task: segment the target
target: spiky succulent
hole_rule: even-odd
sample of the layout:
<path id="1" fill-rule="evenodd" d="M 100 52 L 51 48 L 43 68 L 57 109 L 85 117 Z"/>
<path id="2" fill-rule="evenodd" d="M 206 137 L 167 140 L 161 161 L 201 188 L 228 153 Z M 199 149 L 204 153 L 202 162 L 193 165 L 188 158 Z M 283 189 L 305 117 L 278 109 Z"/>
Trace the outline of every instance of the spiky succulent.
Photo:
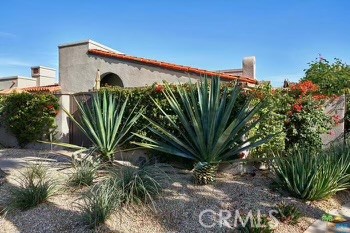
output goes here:
<path id="1" fill-rule="evenodd" d="M 176 123 L 156 101 L 153 101 L 164 115 L 166 120 L 173 126 L 176 133 L 171 132 L 146 116 L 143 117 L 148 120 L 150 124 L 148 128 L 150 132 L 157 136 L 159 140 L 140 134 L 135 134 L 144 142 L 135 142 L 135 144 L 151 149 L 186 158 L 194 161 L 198 163 L 194 170 L 195 178 L 199 178 L 196 183 L 205 183 L 202 174 L 208 175 L 204 179 L 209 181 L 216 179 L 212 176 L 217 172 L 208 168 L 211 165 L 216 165 L 220 163 L 232 161 L 239 158 L 240 152 L 256 147 L 268 141 L 272 136 L 263 139 L 255 138 L 247 138 L 243 137 L 260 121 L 253 116 L 262 108 L 263 104 L 259 103 L 253 106 L 249 99 L 240 108 L 237 104 L 237 100 L 240 94 L 241 90 L 238 85 L 231 90 L 226 87 L 222 89 L 219 78 L 213 78 L 210 82 L 206 77 L 203 81 L 198 82 L 196 87 L 190 86 L 188 89 L 180 85 L 176 86 L 179 97 L 176 97 L 172 87 L 166 84 L 163 93 L 172 110 L 178 117 L 179 123 Z M 210 174 L 205 174 L 203 165 L 210 170 Z M 235 113 L 237 109 L 239 113 Z"/>
<path id="2" fill-rule="evenodd" d="M 276 217 L 282 222 L 288 224 L 293 224 L 291 225 L 297 224 L 300 217 L 301 217 L 301 213 L 298 209 L 298 208 L 291 204 L 288 204 L 284 202 L 280 202 L 282 203 L 277 204 L 277 210 L 278 212 Z"/>

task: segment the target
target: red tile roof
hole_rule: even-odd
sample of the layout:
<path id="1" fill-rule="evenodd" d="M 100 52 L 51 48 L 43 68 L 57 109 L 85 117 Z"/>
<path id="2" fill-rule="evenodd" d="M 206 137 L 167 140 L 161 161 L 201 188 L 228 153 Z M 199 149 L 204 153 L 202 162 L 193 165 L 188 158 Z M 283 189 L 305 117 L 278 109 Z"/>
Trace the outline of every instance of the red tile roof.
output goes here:
<path id="1" fill-rule="evenodd" d="M 195 68 L 187 66 L 178 65 L 170 63 L 154 60 L 143 58 L 136 57 L 127 55 L 104 51 L 96 49 L 87 50 L 89 54 L 99 56 L 111 58 L 124 60 L 134 62 L 142 63 L 148 65 L 159 67 L 165 69 L 195 74 L 203 76 L 215 77 L 219 77 L 226 80 L 233 80 L 231 81 L 237 80 L 240 82 L 244 82 L 252 84 L 256 84 L 257 80 L 247 77 L 233 75 L 225 73 L 208 71 L 207 70 Z"/>
<path id="2" fill-rule="evenodd" d="M 39 86 L 35 87 L 31 87 L 21 88 L 21 90 L 29 92 L 41 92 L 56 93 L 61 91 L 61 86 L 57 84 L 53 84 L 55 85 Z"/>

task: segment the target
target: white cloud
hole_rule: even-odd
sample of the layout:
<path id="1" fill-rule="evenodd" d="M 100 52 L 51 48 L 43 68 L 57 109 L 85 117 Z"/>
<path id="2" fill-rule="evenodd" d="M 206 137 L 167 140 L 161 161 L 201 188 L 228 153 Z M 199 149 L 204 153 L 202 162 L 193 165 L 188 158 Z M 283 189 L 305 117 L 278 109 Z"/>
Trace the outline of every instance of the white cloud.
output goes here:
<path id="1" fill-rule="evenodd" d="M 29 67 L 32 65 L 29 63 L 18 59 L 10 58 L 1 58 L 0 56 L 0 66 L 16 66 L 25 67 Z"/>
<path id="2" fill-rule="evenodd" d="M 0 31 L 0 38 L 14 38 L 17 36 L 15 34 L 7 32 Z"/>

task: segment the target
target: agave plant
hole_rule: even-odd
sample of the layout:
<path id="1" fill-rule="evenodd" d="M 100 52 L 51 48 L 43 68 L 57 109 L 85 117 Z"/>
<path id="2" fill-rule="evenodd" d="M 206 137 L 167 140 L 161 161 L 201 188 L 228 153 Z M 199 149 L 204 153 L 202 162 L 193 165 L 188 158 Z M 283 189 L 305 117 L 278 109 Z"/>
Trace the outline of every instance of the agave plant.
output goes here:
<path id="1" fill-rule="evenodd" d="M 101 94 L 97 94 L 92 97 L 92 104 L 84 103 L 80 103 L 77 101 L 78 108 L 81 115 L 81 120 L 74 119 L 76 118 L 66 110 L 65 111 L 69 117 L 90 140 L 93 144 L 96 151 L 100 153 L 103 159 L 111 161 L 120 146 L 130 139 L 129 131 L 138 119 L 140 118 L 142 110 L 135 112 L 135 108 L 126 116 L 125 108 L 128 102 L 128 97 L 122 104 L 117 95 L 112 94 L 105 91 Z"/>
<path id="2" fill-rule="evenodd" d="M 300 217 L 301 217 L 301 213 L 298 209 L 297 207 L 292 204 L 288 204 L 284 202 L 282 202 L 276 205 L 277 209 L 278 212 L 276 217 L 282 222 L 287 224 L 291 224 L 293 225 L 297 224 Z"/>
<path id="3" fill-rule="evenodd" d="M 169 116 L 163 108 L 154 101 L 157 106 L 164 115 L 166 120 L 178 131 L 176 135 L 165 129 L 159 124 L 144 116 L 150 123 L 148 128 L 159 140 L 143 135 L 135 134 L 144 141 L 134 143 L 140 146 L 152 149 L 193 160 L 196 162 L 194 169 L 195 181 L 199 184 L 206 184 L 215 180 L 215 176 L 217 169 L 219 163 L 231 161 L 239 157 L 240 152 L 256 147 L 268 141 L 272 137 L 268 137 L 260 140 L 256 138 L 250 138 L 244 139 L 244 135 L 248 135 L 249 130 L 253 128 L 260 120 L 252 117 L 262 108 L 262 102 L 252 107 L 248 99 L 232 120 L 232 116 L 236 110 L 238 97 L 240 93 L 240 88 L 237 84 L 231 91 L 226 86 L 222 92 L 219 78 L 213 78 L 210 83 L 206 77 L 203 82 L 198 82 L 195 89 L 192 85 L 187 89 L 180 85 L 176 86 L 179 98 L 176 97 L 172 87 L 165 85 L 164 95 L 173 111 L 177 115 L 181 127 Z"/>
<path id="4" fill-rule="evenodd" d="M 277 156 L 272 167 L 276 177 L 275 179 L 278 185 L 292 195 L 298 198 L 312 201 L 326 198 L 336 193 L 336 192 L 350 188 L 350 174 L 347 174 L 350 164 L 350 150 L 344 150 L 342 154 L 338 154 L 339 150 L 335 148 L 320 152 L 316 152 L 306 148 L 295 148 L 287 157 Z"/>
<path id="5" fill-rule="evenodd" d="M 246 224 L 239 226 L 237 230 L 241 233 L 273 233 L 274 231 L 274 229 L 270 227 L 269 220 L 266 216 L 259 216 L 261 217 L 255 216 L 252 217 L 254 218 L 249 218 Z"/>

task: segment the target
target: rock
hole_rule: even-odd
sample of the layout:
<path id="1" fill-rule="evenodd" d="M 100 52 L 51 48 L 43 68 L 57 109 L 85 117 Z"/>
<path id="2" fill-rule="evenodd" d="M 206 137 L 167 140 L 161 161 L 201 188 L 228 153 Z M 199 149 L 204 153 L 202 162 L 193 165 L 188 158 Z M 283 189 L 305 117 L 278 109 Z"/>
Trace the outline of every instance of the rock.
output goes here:
<path id="1" fill-rule="evenodd" d="M 0 178 L 5 178 L 7 174 L 0 168 Z"/>
<path id="2" fill-rule="evenodd" d="M 234 175 L 250 174 L 254 173 L 256 169 L 252 166 L 247 164 L 239 163 L 235 163 L 233 164 L 221 164 L 219 167 L 219 173 Z M 254 176 L 256 174 L 252 175 Z"/>
<path id="3" fill-rule="evenodd" d="M 7 174 L 0 168 L 0 185 L 4 184 L 6 182 L 6 178 Z"/>

